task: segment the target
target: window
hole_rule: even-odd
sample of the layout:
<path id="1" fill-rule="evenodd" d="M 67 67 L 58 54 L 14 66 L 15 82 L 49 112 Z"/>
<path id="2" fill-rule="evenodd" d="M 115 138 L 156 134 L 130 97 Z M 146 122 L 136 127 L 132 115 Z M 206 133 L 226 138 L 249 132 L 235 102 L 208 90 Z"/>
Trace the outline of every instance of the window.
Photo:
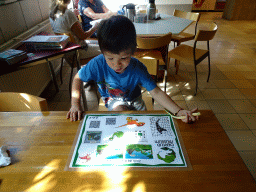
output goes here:
<path id="1" fill-rule="evenodd" d="M 118 10 L 122 8 L 122 5 L 129 4 L 127 3 L 132 3 L 138 5 L 144 5 L 148 3 L 148 0 L 119 0 L 121 1 L 111 0 L 102 0 L 102 1 L 106 6 L 109 10 L 113 11 L 113 12 Z M 118 5 L 117 1 L 118 2 L 120 3 Z"/>
<path id="2" fill-rule="evenodd" d="M 112 0 L 103 0 L 101 1 L 105 4 L 108 9 L 114 12 L 120 9 L 121 9 L 122 5 L 129 4 L 127 3 L 132 3 L 140 5 L 144 5 L 148 3 L 148 0 L 118 0 L 120 1 Z M 69 9 L 75 7 L 78 2 L 80 1 L 78 0 L 71 0 L 71 2 L 68 7 Z M 120 4 L 119 4 L 116 2 L 120 2 Z"/>

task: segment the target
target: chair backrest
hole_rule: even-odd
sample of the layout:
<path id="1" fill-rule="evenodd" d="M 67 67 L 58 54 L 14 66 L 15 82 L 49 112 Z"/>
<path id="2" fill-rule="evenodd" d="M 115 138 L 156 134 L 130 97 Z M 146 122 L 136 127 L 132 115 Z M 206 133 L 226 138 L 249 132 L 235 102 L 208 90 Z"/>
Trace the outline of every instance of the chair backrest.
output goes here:
<path id="1" fill-rule="evenodd" d="M 55 35 L 66 35 L 70 37 L 70 41 L 74 43 L 76 43 L 74 38 L 72 34 L 70 33 L 55 33 Z"/>
<path id="2" fill-rule="evenodd" d="M 82 23 L 82 19 L 81 15 L 77 15 L 77 17 L 80 23 Z"/>
<path id="3" fill-rule="evenodd" d="M 13 111 L 17 112 L 18 111 L 48 111 L 48 108 L 46 99 L 32 95 L 26 93 L 6 92 L 0 92 L 0 111 L 4 111 L 8 112 Z"/>
<path id="4" fill-rule="evenodd" d="M 147 68 L 149 74 L 154 75 L 156 76 L 158 71 L 158 61 L 156 59 L 152 58 L 146 58 L 148 59 L 142 58 L 138 58 L 138 60 L 144 64 Z"/>
<path id="5" fill-rule="evenodd" d="M 168 45 L 169 45 L 170 41 L 171 41 L 172 33 L 169 33 L 163 36 L 157 37 L 138 37 L 137 35 L 137 48 L 142 49 L 154 49 Z"/>
<path id="6" fill-rule="evenodd" d="M 195 30 L 195 34 L 196 36 L 197 29 L 197 25 L 200 18 L 200 13 L 191 12 L 187 12 L 178 10 L 175 9 L 173 15 L 177 17 L 188 19 L 193 21 L 196 22 Z"/>
<path id="7" fill-rule="evenodd" d="M 192 20 L 197 22 L 198 21 L 200 17 L 200 13 L 190 12 L 181 11 L 176 9 L 175 9 L 173 14 L 174 16 L 186 19 Z"/>
<path id="8" fill-rule="evenodd" d="M 218 28 L 216 23 L 212 22 L 210 23 L 200 23 L 199 27 L 198 25 L 198 29 L 195 39 L 195 41 L 208 41 L 212 39 L 214 38 L 212 37 L 214 37 L 216 33 Z"/>

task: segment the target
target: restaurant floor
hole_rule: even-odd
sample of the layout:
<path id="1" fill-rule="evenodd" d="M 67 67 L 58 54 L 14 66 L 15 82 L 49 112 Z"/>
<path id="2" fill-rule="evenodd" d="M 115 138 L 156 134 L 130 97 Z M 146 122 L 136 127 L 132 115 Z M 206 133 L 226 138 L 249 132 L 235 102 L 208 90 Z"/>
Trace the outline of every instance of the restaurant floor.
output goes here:
<path id="1" fill-rule="evenodd" d="M 210 41 L 211 61 L 211 73 L 210 82 L 206 82 L 208 70 L 207 63 L 207 59 L 198 65 L 199 89 L 197 95 L 194 97 L 195 80 L 194 65 L 181 62 L 179 71 L 177 75 L 175 74 L 174 61 L 170 61 L 169 77 L 167 93 L 177 104 L 186 109 L 191 109 L 197 106 L 199 110 L 205 109 L 209 109 L 213 111 L 235 147 L 247 166 L 256 181 L 256 85 L 256 21 L 231 21 L 222 19 L 222 12 L 210 12 L 212 13 L 203 12 L 200 21 L 214 21 L 218 26 L 218 30 L 214 39 Z M 41 96 L 47 99 L 50 111 L 68 111 L 70 107 L 70 101 L 68 88 L 70 68 L 67 64 L 64 68 L 64 81 L 60 88 L 60 92 L 56 94 L 52 84 L 51 83 Z M 89 110 L 98 110 L 98 104 L 95 86 L 86 90 L 87 102 Z M 164 109 L 159 104 L 155 103 L 154 108 L 156 110 Z M 193 25 L 186 30 L 193 33 Z M 185 44 L 193 45 L 193 40 Z M 204 48 L 203 43 L 199 43 L 198 46 Z M 161 81 L 158 87 L 162 87 Z"/>

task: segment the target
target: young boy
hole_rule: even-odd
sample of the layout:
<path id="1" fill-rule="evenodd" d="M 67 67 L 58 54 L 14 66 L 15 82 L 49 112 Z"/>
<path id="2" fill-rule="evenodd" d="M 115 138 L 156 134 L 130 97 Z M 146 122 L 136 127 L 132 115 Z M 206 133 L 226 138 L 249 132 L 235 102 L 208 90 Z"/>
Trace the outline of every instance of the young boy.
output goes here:
<path id="1" fill-rule="evenodd" d="M 178 116 L 186 116 L 186 118 L 181 121 L 188 123 L 197 119 L 191 114 L 198 109 L 195 109 L 190 111 L 184 110 L 180 107 L 164 92 L 159 88 L 157 86 L 155 82 L 147 71 L 146 67 L 141 62 L 134 58 L 132 56 L 136 49 L 136 32 L 133 23 L 126 17 L 118 15 L 102 21 L 98 29 L 97 35 L 100 48 L 103 54 L 98 56 L 93 59 L 76 74 L 73 81 L 71 108 L 66 117 L 72 121 L 81 120 L 82 112 L 80 103 L 81 91 L 80 87 L 82 82 L 87 82 L 93 79 L 98 85 L 100 94 L 105 102 L 105 104 L 109 111 L 138 110 L 146 110 L 146 107 L 141 95 L 141 86 L 147 89 L 153 98 L 159 103 L 174 114 Z"/>

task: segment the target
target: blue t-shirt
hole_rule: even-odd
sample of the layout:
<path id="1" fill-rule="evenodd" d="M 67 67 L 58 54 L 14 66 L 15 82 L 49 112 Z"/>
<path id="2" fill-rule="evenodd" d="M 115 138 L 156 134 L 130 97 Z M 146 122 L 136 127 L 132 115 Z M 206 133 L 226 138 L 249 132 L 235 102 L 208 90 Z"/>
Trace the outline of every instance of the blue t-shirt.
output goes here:
<path id="1" fill-rule="evenodd" d="M 90 8 L 96 13 L 104 13 L 102 6 L 104 5 L 102 1 L 100 0 L 94 0 L 94 4 L 90 3 L 89 0 L 80 0 L 78 4 L 78 9 L 80 13 L 82 20 L 82 26 L 84 31 L 87 31 L 93 26 L 89 23 L 94 19 L 90 19 L 92 18 L 86 16 L 83 12 L 85 9 L 89 7 Z"/>
<path id="2" fill-rule="evenodd" d="M 131 101 L 135 99 L 141 95 L 141 89 L 139 85 L 145 88 L 149 91 L 153 90 L 156 86 L 155 82 L 152 78 L 144 64 L 143 64 L 137 59 L 132 57 L 130 62 L 128 66 L 125 71 L 121 74 L 116 73 L 114 70 L 109 67 L 102 53 L 93 59 L 78 72 L 79 77 L 82 81 L 87 82 L 93 79 L 98 85 L 99 91 L 102 97 L 118 97 L 123 99 L 127 101 Z"/>

